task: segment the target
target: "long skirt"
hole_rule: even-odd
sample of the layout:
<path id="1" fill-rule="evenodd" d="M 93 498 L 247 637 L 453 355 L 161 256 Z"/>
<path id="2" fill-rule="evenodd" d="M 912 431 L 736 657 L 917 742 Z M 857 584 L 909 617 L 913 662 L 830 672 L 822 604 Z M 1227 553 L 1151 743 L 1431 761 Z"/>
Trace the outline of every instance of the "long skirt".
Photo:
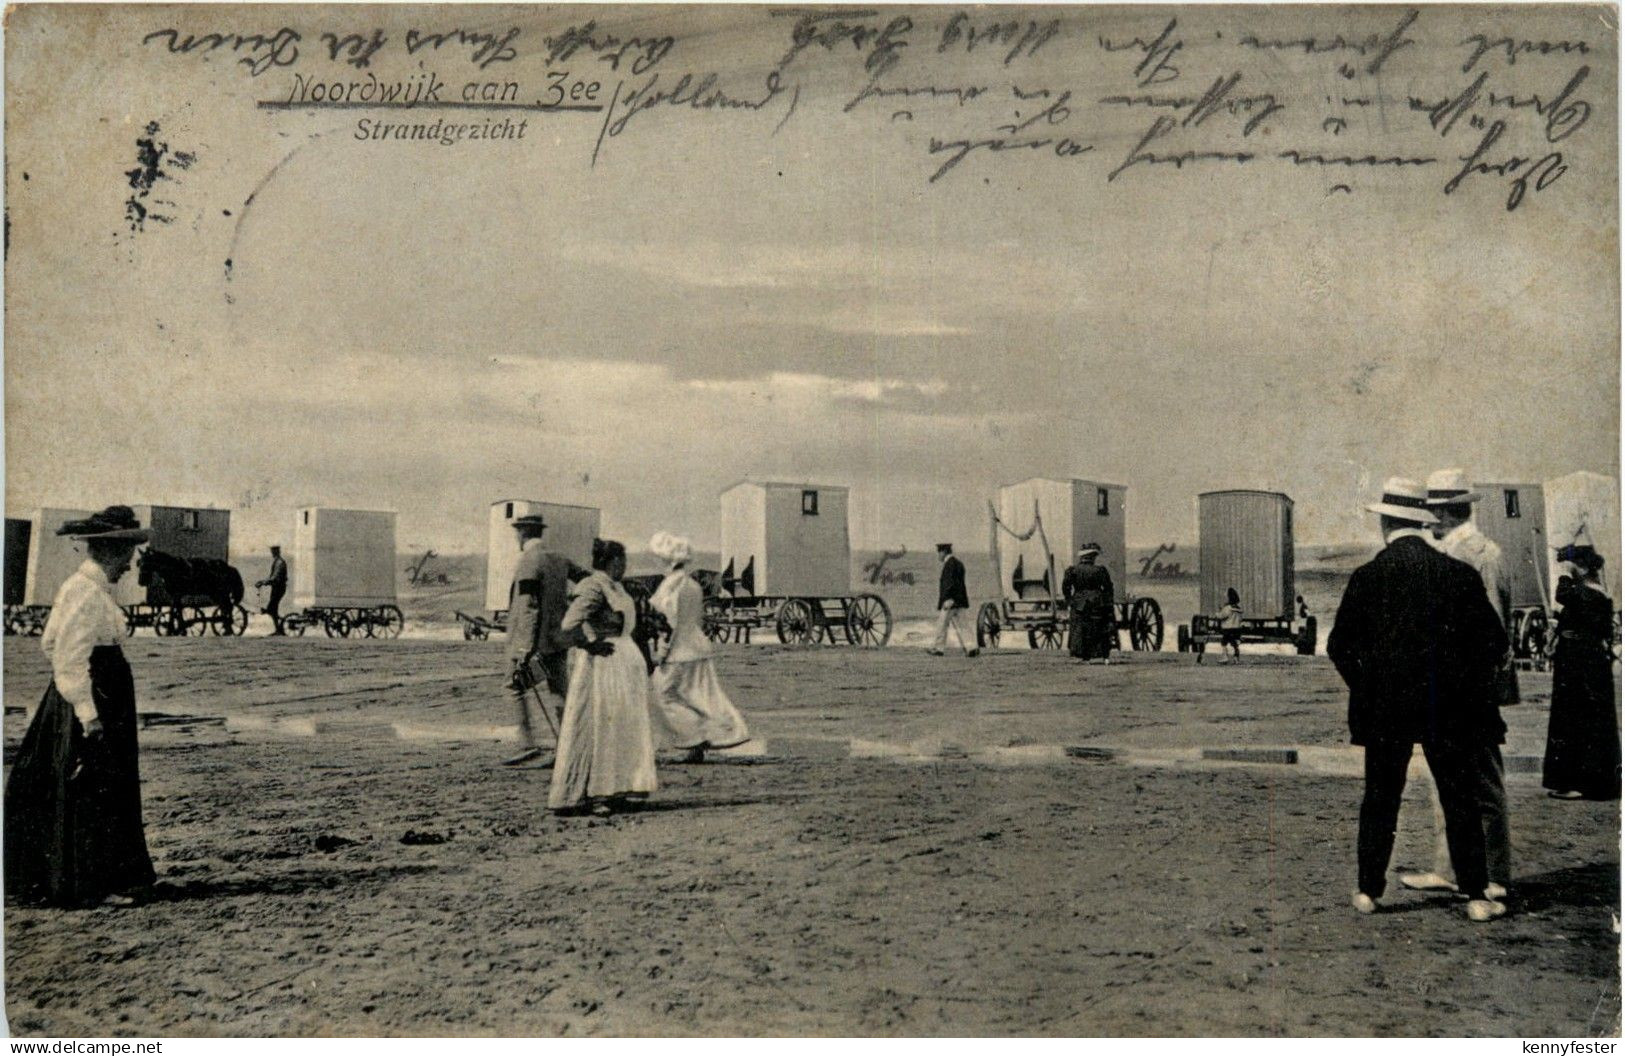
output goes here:
<path id="1" fill-rule="evenodd" d="M 1103 614 L 1089 609 L 1072 611 L 1069 629 L 1068 645 L 1071 656 L 1084 660 L 1107 658 L 1111 648 L 1111 637 L 1115 632 L 1113 615 L 1109 610 Z"/>
<path id="2" fill-rule="evenodd" d="M 1560 640 L 1554 662 L 1547 748 L 1544 761 L 1543 786 L 1556 791 L 1577 791 L 1593 799 L 1618 799 L 1621 792 L 1621 758 L 1618 722 L 1615 709 L 1612 665 L 1605 650 L 1597 643 L 1564 641 Z"/>
<path id="3" fill-rule="evenodd" d="M 650 719 L 649 677 L 643 656 L 630 636 L 612 640 L 616 650 L 609 656 L 597 657 L 580 650 L 575 654 L 548 798 L 548 809 L 567 809 L 609 797 L 653 792 L 657 787 Z"/>
<path id="4" fill-rule="evenodd" d="M 96 647 L 91 660 L 93 699 L 104 731 L 98 739 L 87 739 L 70 705 L 51 683 L 27 730 L 4 792 L 4 870 L 7 897 L 20 901 L 71 907 L 96 902 L 105 896 L 151 885 L 156 878 L 145 840 L 141 806 L 134 687 L 129 668 L 118 646 Z"/>
<path id="5" fill-rule="evenodd" d="M 712 659 L 705 658 L 689 661 L 671 662 L 657 668 L 652 677 L 654 727 L 658 743 L 663 747 L 688 749 L 697 747 L 730 748 L 744 743 L 751 738 L 745 722 L 724 691 L 716 675 Z"/>

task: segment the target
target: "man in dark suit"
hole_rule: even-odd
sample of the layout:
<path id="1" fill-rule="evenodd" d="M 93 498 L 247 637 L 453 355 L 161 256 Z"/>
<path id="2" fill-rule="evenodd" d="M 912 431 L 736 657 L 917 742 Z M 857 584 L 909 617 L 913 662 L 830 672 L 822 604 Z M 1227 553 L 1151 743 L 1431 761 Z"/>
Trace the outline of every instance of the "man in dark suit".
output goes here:
<path id="1" fill-rule="evenodd" d="M 939 656 L 943 655 L 947 641 L 948 627 L 952 625 L 961 647 L 967 656 L 974 657 L 979 653 L 977 648 L 968 646 L 960 622 L 960 614 L 969 607 L 964 567 L 961 561 L 953 555 L 951 543 L 938 543 L 937 548 L 942 567 L 939 584 L 938 618 L 935 641 L 930 654 Z"/>
<path id="2" fill-rule="evenodd" d="M 1352 901 L 1359 912 L 1374 912 L 1383 893 L 1407 771 L 1415 743 L 1422 745 L 1444 809 L 1448 844 L 1460 891 L 1469 897 L 1468 916 L 1478 922 L 1504 915 L 1505 905 L 1487 898 L 1486 841 L 1476 789 L 1480 755 L 1495 751 L 1506 733 L 1490 687 L 1507 642 L 1505 630 L 1488 599 L 1478 574 L 1469 566 L 1434 549 L 1427 529 L 1438 520 L 1428 509 L 1426 488 L 1414 481 L 1394 477 L 1385 484 L 1382 501 L 1366 508 L 1379 514 L 1386 548 L 1352 575 L 1339 606 L 1326 650 L 1349 688 L 1348 717 L 1352 743 L 1365 748 L 1365 795 L 1361 806 L 1358 838 L 1359 886 Z"/>

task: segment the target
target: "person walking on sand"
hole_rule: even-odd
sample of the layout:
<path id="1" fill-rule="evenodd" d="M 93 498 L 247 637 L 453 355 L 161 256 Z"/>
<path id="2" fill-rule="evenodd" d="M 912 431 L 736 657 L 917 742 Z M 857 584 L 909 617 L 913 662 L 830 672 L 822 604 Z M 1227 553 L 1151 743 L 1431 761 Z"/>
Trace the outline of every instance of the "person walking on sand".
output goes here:
<path id="1" fill-rule="evenodd" d="M 264 610 L 273 620 L 273 636 L 284 636 L 285 632 L 279 610 L 281 602 L 285 594 L 288 581 L 288 570 L 279 545 L 270 546 L 271 564 L 267 577 L 255 583 L 257 588 L 270 587 L 270 595 Z"/>
<path id="2" fill-rule="evenodd" d="M 1568 574 L 1560 577 L 1554 597 L 1562 609 L 1558 614 L 1547 747 L 1543 767 L 1543 784 L 1553 798 L 1613 800 L 1621 796 L 1621 760 L 1611 650 L 1613 630 L 1613 603 L 1599 580 L 1605 559 L 1590 545 L 1565 546 L 1558 555 L 1568 566 Z"/>
<path id="3" fill-rule="evenodd" d="M 1432 530 L 1439 551 L 1472 567 L 1479 576 L 1487 598 L 1506 629 L 1511 596 L 1510 585 L 1499 546 L 1481 533 L 1472 522 L 1473 505 L 1484 497 L 1471 489 L 1463 469 L 1444 469 L 1430 475 L 1427 482 L 1429 507 L 1439 520 Z M 1470 759 L 1476 763 L 1474 791 L 1480 805 L 1486 843 L 1489 898 L 1504 900 L 1511 882 L 1511 844 L 1504 783 L 1504 765 L 1498 745 L 1486 745 Z M 1434 824 L 1433 862 L 1430 871 L 1404 873 L 1398 878 L 1403 886 L 1417 890 L 1457 890 L 1450 858 L 1444 812 L 1435 781 L 1427 779 Z M 1519 695 L 1510 647 L 1492 678 L 1491 693 L 1498 707 L 1518 703 Z"/>
<path id="4" fill-rule="evenodd" d="M 604 816 L 644 798 L 657 788 L 650 711 L 650 679 L 644 658 L 633 638 L 637 617 L 636 604 L 620 583 L 626 569 L 625 547 L 618 542 L 594 540 L 592 574 L 580 582 L 562 622 L 562 630 L 580 649 L 574 658 L 547 804 L 549 809 L 560 814 L 591 813 Z"/>
<path id="5" fill-rule="evenodd" d="M 665 617 L 672 631 L 666 647 L 658 653 L 652 679 L 654 731 L 659 746 L 686 750 L 685 763 L 701 763 L 707 750 L 735 747 L 751 739 L 747 725 L 724 691 L 716 675 L 712 655 L 712 646 L 703 628 L 704 592 L 688 571 L 692 544 L 685 538 L 660 531 L 650 541 L 650 551 L 667 563 L 668 573 L 651 598 L 651 606 Z"/>
<path id="6" fill-rule="evenodd" d="M 941 568 L 939 583 L 938 616 L 934 641 L 930 654 L 936 656 L 944 656 L 950 624 L 967 658 L 978 655 L 978 648 L 968 646 L 962 627 L 961 614 L 970 607 L 965 580 L 965 570 L 961 561 L 953 555 L 951 542 L 936 544 Z"/>
<path id="7" fill-rule="evenodd" d="M 150 537 L 127 506 L 112 506 L 86 519 L 65 524 L 57 532 L 85 542 L 88 557 L 57 591 L 41 642 L 54 675 L 26 730 L 4 793 L 4 867 L 6 895 L 17 901 L 67 907 L 92 905 L 129 906 L 155 882 L 142 816 L 134 682 L 121 646 L 126 636 L 125 617 L 113 597 L 114 584 L 129 570 L 136 547 Z"/>
<path id="8" fill-rule="evenodd" d="M 1351 899 L 1357 912 L 1372 913 L 1380 909 L 1409 762 L 1416 744 L 1420 742 L 1438 787 L 1459 888 L 1468 898 L 1468 919 L 1484 922 L 1506 914 L 1506 905 L 1487 896 L 1486 843 L 1476 791 L 1479 755 L 1504 740 L 1505 726 L 1490 694 L 1491 681 L 1507 646 L 1506 633 L 1474 569 L 1435 550 L 1428 529 L 1438 522 L 1421 482 L 1393 477 L 1385 483 L 1381 501 L 1365 508 L 1379 515 L 1385 549 L 1352 574 L 1338 608 L 1326 650 L 1349 689 L 1348 719 L 1352 744 L 1364 747 L 1365 790 L 1358 819 L 1358 886 Z"/>
<path id="9" fill-rule="evenodd" d="M 1225 651 L 1228 650 L 1235 663 L 1239 664 L 1240 657 L 1239 648 L 1243 626 L 1243 610 L 1240 604 L 1239 594 L 1235 588 L 1227 588 L 1227 599 L 1226 604 L 1215 617 L 1219 625 L 1221 637 L 1220 648 L 1220 664 L 1227 663 Z"/>
<path id="10" fill-rule="evenodd" d="M 520 753 L 502 761 L 505 766 L 517 766 L 539 759 L 543 753 L 538 743 L 533 708 L 550 706 L 560 715 L 568 685 L 568 654 L 572 642 L 559 629 L 568 605 L 570 583 L 588 574 L 568 558 L 547 550 L 541 545 L 547 524 L 540 514 L 527 514 L 511 522 L 521 551 L 510 592 L 508 627 L 509 689 L 518 719 Z M 534 698 L 544 687 L 551 699 L 544 705 Z"/>
<path id="11" fill-rule="evenodd" d="M 1107 664 L 1116 631 L 1114 587 L 1108 570 L 1094 563 L 1102 550 L 1097 543 L 1091 542 L 1080 548 L 1077 563 L 1068 570 L 1063 578 L 1062 591 L 1070 611 L 1069 651 L 1074 658 L 1093 664 Z"/>

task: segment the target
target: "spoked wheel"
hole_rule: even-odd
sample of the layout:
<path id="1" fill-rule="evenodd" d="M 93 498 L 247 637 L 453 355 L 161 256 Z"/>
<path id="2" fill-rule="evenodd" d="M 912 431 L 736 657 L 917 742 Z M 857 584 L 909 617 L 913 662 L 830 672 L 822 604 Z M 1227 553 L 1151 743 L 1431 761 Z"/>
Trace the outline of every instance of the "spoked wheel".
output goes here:
<path id="1" fill-rule="evenodd" d="M 348 614 L 345 610 L 334 610 L 325 614 L 323 622 L 324 630 L 328 637 L 348 638 L 351 630 L 351 623 Z"/>
<path id="2" fill-rule="evenodd" d="M 473 641 L 477 640 L 482 641 L 487 639 L 489 635 L 488 630 L 482 625 L 471 622 L 464 622 L 463 627 L 463 635 L 466 641 Z"/>
<path id="3" fill-rule="evenodd" d="M 140 623 L 136 614 L 130 610 L 125 610 L 126 635 L 133 637 Z M 8 633 L 10 629 L 10 625 L 8 620 Z M 10 633 L 22 633 L 21 631 Z"/>
<path id="4" fill-rule="evenodd" d="M 707 638 L 713 642 L 721 642 L 726 640 L 729 632 L 728 617 L 728 609 L 726 604 L 721 598 L 708 598 L 704 600 L 702 612 L 702 628 Z"/>
<path id="5" fill-rule="evenodd" d="M 175 637 L 185 636 L 187 632 L 187 622 L 183 609 L 178 606 L 164 608 L 155 614 L 154 627 L 156 633 L 162 636 Z"/>
<path id="6" fill-rule="evenodd" d="M 1027 637 L 1031 649 L 1060 649 L 1062 645 L 1062 633 L 1059 624 L 1051 622 L 1029 629 Z"/>
<path id="7" fill-rule="evenodd" d="M 234 636 L 243 636 L 246 632 L 249 621 L 249 612 L 239 604 L 233 606 L 230 615 L 227 633 Z"/>
<path id="8" fill-rule="evenodd" d="M 1133 604 L 1129 619 L 1130 642 L 1134 651 L 1159 651 L 1164 638 L 1164 622 L 1159 605 L 1153 598 L 1139 598 Z"/>
<path id="9" fill-rule="evenodd" d="M 1542 670 L 1546 666 L 1550 638 L 1548 621 L 1545 612 L 1536 609 L 1528 612 L 1519 635 L 1518 652 L 1530 659 L 1537 670 Z"/>
<path id="10" fill-rule="evenodd" d="M 376 637 L 383 638 L 398 638 L 404 628 L 404 615 L 398 606 L 392 604 L 380 607 L 377 611 L 377 618 Z"/>
<path id="11" fill-rule="evenodd" d="M 312 621 L 302 613 L 295 613 L 281 618 L 281 624 L 284 634 L 302 638 Z"/>
<path id="12" fill-rule="evenodd" d="M 873 594 L 861 594 L 852 599 L 846 610 L 846 636 L 850 644 L 862 647 L 879 647 L 887 644 L 892 630 L 892 618 L 889 608 L 883 599 Z"/>
<path id="13" fill-rule="evenodd" d="M 821 637 L 821 629 L 810 604 L 804 600 L 792 598 L 785 601 L 777 612 L 776 627 L 780 643 L 809 645 L 818 642 Z"/>
<path id="14" fill-rule="evenodd" d="M 1002 614 L 998 605 L 992 602 L 987 602 L 979 609 L 976 621 L 976 636 L 978 648 L 997 648 L 1002 630 Z"/>

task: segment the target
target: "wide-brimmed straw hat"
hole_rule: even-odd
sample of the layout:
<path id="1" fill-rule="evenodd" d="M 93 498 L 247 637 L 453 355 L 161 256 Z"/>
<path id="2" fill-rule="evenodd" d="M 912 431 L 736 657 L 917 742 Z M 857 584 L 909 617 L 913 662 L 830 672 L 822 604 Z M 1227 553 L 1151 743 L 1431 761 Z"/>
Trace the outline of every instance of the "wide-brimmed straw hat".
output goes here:
<path id="1" fill-rule="evenodd" d="M 649 548 L 654 555 L 670 564 L 688 561 L 692 554 L 691 541 L 685 537 L 661 530 L 650 539 Z"/>
<path id="2" fill-rule="evenodd" d="M 108 541 L 119 541 L 137 544 L 149 541 L 151 532 L 142 528 L 132 509 L 126 506 L 116 505 L 83 519 L 66 522 L 57 530 L 57 534 L 80 540 L 98 539 Z"/>
<path id="3" fill-rule="evenodd" d="M 1472 490 L 1463 469 L 1455 468 L 1436 471 L 1429 476 L 1426 483 L 1429 506 L 1444 506 L 1477 502 L 1484 498 L 1484 494 Z"/>
<path id="4" fill-rule="evenodd" d="M 1407 478 L 1391 477 L 1384 483 L 1381 501 L 1367 505 L 1366 510 L 1396 519 L 1420 525 L 1437 525 L 1438 517 L 1427 508 L 1428 503 L 1427 490 L 1422 483 Z"/>
<path id="5" fill-rule="evenodd" d="M 1085 556 L 1091 554 L 1099 555 L 1102 552 L 1099 544 L 1095 542 L 1089 542 L 1080 547 L 1078 551 L 1078 556 Z"/>

